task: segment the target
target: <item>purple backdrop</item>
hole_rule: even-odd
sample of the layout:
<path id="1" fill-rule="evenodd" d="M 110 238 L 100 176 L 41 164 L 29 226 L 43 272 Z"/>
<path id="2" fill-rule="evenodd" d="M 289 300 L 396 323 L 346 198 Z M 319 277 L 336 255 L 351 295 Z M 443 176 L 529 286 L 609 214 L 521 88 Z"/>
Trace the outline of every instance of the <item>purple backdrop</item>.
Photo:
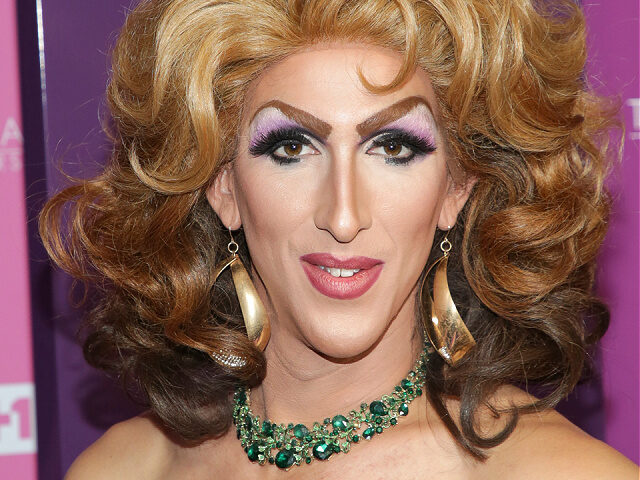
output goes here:
<path id="1" fill-rule="evenodd" d="M 30 217 L 34 217 L 44 197 L 60 189 L 66 183 L 56 166 L 62 161 L 65 172 L 82 177 L 91 175 L 104 160 L 109 149 L 101 130 L 99 112 L 103 110 L 103 97 L 108 75 L 108 52 L 131 4 L 130 0 L 89 2 L 85 0 L 21 0 L 17 2 L 20 39 L 23 104 L 26 168 Z M 32 307 L 33 311 L 36 389 L 38 413 L 39 480 L 60 480 L 75 457 L 115 422 L 134 415 L 136 410 L 115 385 L 86 366 L 75 336 L 81 312 L 72 308 L 69 301 L 70 279 L 63 274 L 48 267 L 36 238 L 35 224 L 32 220 L 30 227 Z M 41 50 L 38 45 L 38 29 L 41 33 Z"/>
<path id="2" fill-rule="evenodd" d="M 32 217 L 45 196 L 57 190 L 65 183 L 54 165 L 62 159 L 66 172 L 81 176 L 90 175 L 105 158 L 107 146 L 100 129 L 99 112 L 102 108 L 108 68 L 108 51 L 123 20 L 130 1 L 118 0 L 91 2 L 84 0 L 19 0 L 18 5 L 20 38 L 26 171 L 30 212 Z M 112 384 L 86 367 L 74 337 L 81 313 L 70 308 L 68 299 L 69 279 L 48 267 L 35 236 L 35 224 L 30 223 L 31 280 L 38 417 L 40 480 L 59 479 L 78 453 L 98 437 L 110 424 L 133 414 L 135 409 Z M 623 108 L 629 134 L 626 160 L 612 183 L 619 198 L 599 277 L 600 290 L 612 306 L 612 327 L 602 352 L 604 389 L 606 400 L 606 441 L 638 462 L 638 249 L 638 125 L 632 125 L 632 101 Z M 587 11 L 592 30 L 591 51 L 594 55 L 589 70 L 595 83 L 606 85 L 607 91 L 621 93 L 625 102 L 638 97 L 637 54 L 638 5 L 634 0 L 618 0 L 601 5 L 590 5 Z M 563 409 L 580 425 L 596 436 L 602 438 L 602 395 L 598 382 L 578 391 Z M 40 20 L 43 50 L 38 49 L 38 4 L 42 9 Z"/>
<path id="3" fill-rule="evenodd" d="M 639 317 L 639 214 L 640 208 L 638 182 L 639 178 L 638 164 L 640 135 L 639 40 L 639 6 L 637 0 L 608 1 L 584 2 L 590 31 L 588 77 L 590 82 L 599 92 L 620 97 L 627 134 L 623 162 L 614 171 L 609 183 L 615 198 L 614 212 L 601 258 L 598 276 L 598 290 L 611 308 L 611 326 L 601 345 L 602 379 L 605 401 L 606 441 L 638 464 L 639 458 Z"/>

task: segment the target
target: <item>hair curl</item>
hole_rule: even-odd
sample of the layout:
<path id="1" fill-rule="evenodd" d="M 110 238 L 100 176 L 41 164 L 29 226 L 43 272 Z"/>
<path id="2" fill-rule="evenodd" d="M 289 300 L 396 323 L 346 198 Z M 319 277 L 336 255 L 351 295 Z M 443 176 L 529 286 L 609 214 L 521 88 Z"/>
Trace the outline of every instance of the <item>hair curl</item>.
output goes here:
<path id="1" fill-rule="evenodd" d="M 459 171 L 476 182 L 453 238 L 458 254 L 450 261 L 465 308 L 466 323 L 479 344 L 456 370 L 442 364 L 429 372 L 427 389 L 432 402 L 457 440 L 475 457 L 504 440 L 514 428 L 519 413 L 542 407 L 551 407 L 570 392 L 582 374 L 587 346 L 604 333 L 608 319 L 604 308 L 590 330 L 586 318 L 599 304 L 591 294 L 595 256 L 605 232 L 610 202 L 603 186 L 608 164 L 608 132 L 614 122 L 615 108 L 591 93 L 584 80 L 585 28 L 583 15 L 573 1 L 483 0 L 153 0 L 143 2 L 129 15 L 113 53 L 113 70 L 108 88 L 115 150 L 101 175 L 81 181 L 52 197 L 41 214 L 40 233 L 53 261 L 77 278 L 96 285 L 102 292 L 102 300 L 87 319 L 90 329 L 84 348 L 87 361 L 139 386 L 155 415 L 183 440 L 195 442 L 224 433 L 231 423 L 229 392 L 237 384 L 257 385 L 265 375 L 265 358 L 246 338 L 231 285 L 214 281 L 211 270 L 225 253 L 226 235 L 203 193 L 223 164 L 233 160 L 239 120 L 248 87 L 265 69 L 300 49 L 322 42 L 358 42 L 390 48 L 403 55 L 403 66 L 389 85 L 364 84 L 375 93 L 395 88 L 418 66 L 430 74 L 454 171 Z M 487 439 L 476 431 L 475 412 L 501 384 L 537 382 L 550 388 L 537 404 L 513 409 L 511 420 L 500 434 Z M 245 368 L 231 369 L 216 363 L 205 353 L 220 349 L 248 358 Z M 444 400 L 449 395 L 461 400 L 460 428 L 450 418 Z"/>

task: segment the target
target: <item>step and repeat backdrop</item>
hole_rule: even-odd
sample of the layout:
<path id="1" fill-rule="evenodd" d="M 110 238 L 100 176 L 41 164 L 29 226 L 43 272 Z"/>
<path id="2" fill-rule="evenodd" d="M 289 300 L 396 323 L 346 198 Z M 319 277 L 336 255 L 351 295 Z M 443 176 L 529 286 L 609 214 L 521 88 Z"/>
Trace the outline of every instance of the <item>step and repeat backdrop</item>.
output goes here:
<path id="1" fill-rule="evenodd" d="M 136 409 L 110 381 L 86 367 L 74 336 L 82 313 L 69 305 L 70 279 L 49 267 L 37 238 L 34 218 L 44 198 L 62 187 L 66 182 L 55 166 L 61 162 L 68 174 L 90 176 L 104 160 L 109 148 L 100 127 L 104 88 L 108 77 L 108 52 L 132 2 L 121 0 L 90 2 L 82 0 L 4 0 L 0 2 L 0 456 L 0 480 L 59 480 L 76 456 L 112 424 L 136 413 Z M 582 427 L 638 462 L 638 431 L 639 257 L 639 187 L 640 99 L 638 79 L 638 2 L 634 0 L 592 0 L 584 3 L 590 29 L 588 80 L 598 91 L 619 97 L 626 133 L 624 160 L 609 180 L 617 203 L 598 272 L 598 290 L 611 307 L 612 325 L 600 348 L 601 377 L 574 396 L 561 409 Z"/>

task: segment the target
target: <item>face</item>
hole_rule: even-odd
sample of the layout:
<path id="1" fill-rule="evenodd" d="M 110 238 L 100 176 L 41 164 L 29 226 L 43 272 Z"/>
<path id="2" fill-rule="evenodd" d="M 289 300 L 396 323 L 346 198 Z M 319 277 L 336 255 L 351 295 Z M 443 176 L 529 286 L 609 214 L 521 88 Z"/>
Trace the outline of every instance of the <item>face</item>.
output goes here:
<path id="1" fill-rule="evenodd" d="M 332 358 L 349 358 L 362 353 L 395 328 L 412 328 L 415 322 L 414 301 L 417 280 L 426 263 L 437 225 L 444 229 L 453 224 L 467 197 L 466 189 L 455 187 L 448 173 L 445 144 L 437 122 L 436 101 L 427 74 L 419 70 L 399 89 L 380 95 L 369 93 L 358 78 L 358 68 L 371 83 L 389 83 L 402 64 L 399 54 L 380 48 L 347 45 L 299 52 L 269 69 L 253 84 L 245 105 L 237 156 L 231 168 L 223 172 L 208 191 L 208 199 L 225 225 L 232 229 L 243 228 L 254 267 L 253 278 L 272 316 L 272 343 L 277 337 L 295 339 Z"/>

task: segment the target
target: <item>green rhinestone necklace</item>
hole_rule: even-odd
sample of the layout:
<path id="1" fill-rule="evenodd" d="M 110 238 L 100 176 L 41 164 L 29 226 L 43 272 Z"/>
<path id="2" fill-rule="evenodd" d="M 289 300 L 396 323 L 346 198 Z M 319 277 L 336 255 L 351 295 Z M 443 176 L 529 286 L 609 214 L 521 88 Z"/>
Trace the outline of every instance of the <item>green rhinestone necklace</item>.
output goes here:
<path id="1" fill-rule="evenodd" d="M 236 427 L 237 436 L 249 459 L 262 465 L 273 464 L 285 471 L 294 465 L 309 464 L 315 459 L 325 461 L 334 454 L 350 452 L 352 444 L 358 444 L 361 439 L 370 440 L 376 435 L 382 434 L 384 430 L 397 424 L 399 417 L 406 416 L 409 411 L 409 404 L 417 397 L 422 395 L 425 381 L 426 367 L 429 355 L 432 351 L 431 347 L 425 347 L 413 368 L 392 393 L 368 404 L 362 403 L 359 410 L 351 410 L 348 415 L 337 415 L 332 418 L 325 418 L 323 422 L 315 422 L 311 428 L 301 424 L 275 424 L 266 419 L 263 421 L 251 412 L 249 396 L 250 391 L 241 387 L 236 390 L 234 397 L 233 420 Z"/>

